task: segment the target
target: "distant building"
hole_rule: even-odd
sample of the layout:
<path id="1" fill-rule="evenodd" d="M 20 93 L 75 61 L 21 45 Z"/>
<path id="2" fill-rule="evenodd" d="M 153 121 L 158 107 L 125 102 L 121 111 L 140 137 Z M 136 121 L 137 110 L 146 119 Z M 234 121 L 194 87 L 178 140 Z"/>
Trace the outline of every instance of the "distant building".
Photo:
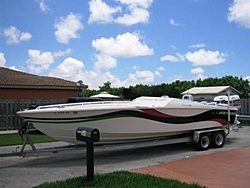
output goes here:
<path id="1" fill-rule="evenodd" d="M 213 86 L 211 87 L 194 87 L 181 93 L 181 95 L 190 94 L 192 95 L 195 101 L 213 101 L 214 97 L 221 95 L 228 95 L 228 91 L 230 94 L 231 95 L 240 95 L 241 93 L 237 90 L 234 88 L 230 86 Z"/>
<path id="2" fill-rule="evenodd" d="M 27 99 L 31 100 L 36 99 L 66 99 L 72 97 L 78 96 L 79 90 L 87 88 L 89 86 L 82 84 L 80 86 L 75 82 L 65 80 L 53 77 L 39 76 L 22 72 L 9 69 L 0 66 L 0 100 L 7 99 Z"/>

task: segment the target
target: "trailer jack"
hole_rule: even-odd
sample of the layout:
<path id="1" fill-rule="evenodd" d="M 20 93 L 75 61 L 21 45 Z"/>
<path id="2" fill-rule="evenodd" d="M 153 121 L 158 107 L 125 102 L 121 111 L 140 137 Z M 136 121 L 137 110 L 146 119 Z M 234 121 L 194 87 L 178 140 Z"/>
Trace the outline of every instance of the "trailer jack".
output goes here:
<path id="1" fill-rule="evenodd" d="M 29 144 L 34 152 L 35 151 L 37 150 L 29 135 L 28 134 L 30 130 L 32 127 L 32 123 L 30 123 L 26 121 L 24 121 L 21 127 L 18 132 L 23 142 L 22 148 L 21 149 L 19 153 L 19 156 L 25 157 L 26 156 L 26 152 L 24 152 L 24 150 L 27 144 Z M 17 147 L 16 150 L 18 149 Z"/>

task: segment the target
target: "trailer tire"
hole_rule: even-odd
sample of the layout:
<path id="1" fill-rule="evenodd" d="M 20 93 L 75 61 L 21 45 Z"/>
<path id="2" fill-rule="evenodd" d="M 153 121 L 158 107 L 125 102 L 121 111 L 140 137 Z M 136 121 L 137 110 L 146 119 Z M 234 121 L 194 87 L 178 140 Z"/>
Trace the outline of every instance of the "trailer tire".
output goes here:
<path id="1" fill-rule="evenodd" d="M 220 148 L 224 146 L 225 138 L 225 133 L 220 131 L 221 132 L 215 132 L 212 136 L 212 147 L 216 148 Z"/>
<path id="2" fill-rule="evenodd" d="M 209 134 L 201 134 L 198 142 L 197 145 L 198 150 L 204 151 L 202 150 L 208 150 L 210 148 L 211 142 L 211 138 Z"/>

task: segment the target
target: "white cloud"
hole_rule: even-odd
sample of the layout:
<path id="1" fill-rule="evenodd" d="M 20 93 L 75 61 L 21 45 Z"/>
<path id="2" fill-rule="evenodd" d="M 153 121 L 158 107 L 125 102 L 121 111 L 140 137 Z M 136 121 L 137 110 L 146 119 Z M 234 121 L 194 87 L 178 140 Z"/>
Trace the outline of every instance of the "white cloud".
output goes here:
<path id="1" fill-rule="evenodd" d="M 3 53 L 0 52 L 0 67 L 5 67 L 6 60 Z"/>
<path id="2" fill-rule="evenodd" d="M 80 80 L 79 79 L 83 80 L 83 83 L 88 85 L 89 87 L 89 89 L 99 89 L 99 86 L 104 85 L 102 84 L 108 81 L 112 83 L 112 87 L 121 87 L 122 85 L 122 83 L 118 77 L 114 76 L 111 72 L 107 71 L 108 72 L 101 72 L 100 70 L 96 70 L 94 71 L 82 71 L 82 73 L 77 76 L 78 77 L 74 79 L 76 80 Z"/>
<path id="3" fill-rule="evenodd" d="M 250 83 L 250 75 L 245 77 L 244 76 L 244 80 L 248 80 Z"/>
<path id="4" fill-rule="evenodd" d="M 25 72 L 24 71 L 19 69 L 14 66 L 10 66 L 12 67 L 9 67 L 9 69 L 14 70 L 21 72 Z"/>
<path id="5" fill-rule="evenodd" d="M 136 71 L 136 73 L 134 74 L 137 79 L 138 79 L 140 83 L 151 83 L 155 80 L 154 79 L 155 76 L 153 72 L 146 70 L 142 71 Z"/>
<path id="6" fill-rule="evenodd" d="M 158 70 L 154 71 L 155 76 L 162 77 L 162 76 L 160 72 L 161 71 L 156 71 Z"/>
<path id="7" fill-rule="evenodd" d="M 230 22 L 234 22 L 248 29 L 250 29 L 250 1 L 248 0 L 234 0 L 233 4 L 229 7 L 228 21 Z"/>
<path id="8" fill-rule="evenodd" d="M 54 60 L 53 56 L 51 52 L 41 52 L 38 50 L 28 50 L 29 59 L 27 60 L 28 68 L 31 71 L 35 73 L 39 73 L 43 71 L 48 69 L 53 62 Z"/>
<path id="9" fill-rule="evenodd" d="M 39 8 L 42 12 L 46 12 L 49 11 L 49 8 L 46 4 L 44 0 L 35 0 L 39 2 Z"/>
<path id="10" fill-rule="evenodd" d="M 89 16 L 88 23 L 90 24 L 95 22 L 104 23 L 109 23 L 113 22 L 113 14 L 118 12 L 122 9 L 120 7 L 116 7 L 116 8 L 111 7 L 101 0 L 91 0 L 89 3 L 90 18 Z"/>
<path id="11" fill-rule="evenodd" d="M 154 1 L 152 0 L 117 0 L 117 1 L 128 6 L 129 13 L 125 13 L 125 14 L 119 17 L 115 20 L 116 23 L 123 24 L 129 26 L 140 23 L 147 23 L 149 20 L 150 15 L 148 9 L 152 3 Z"/>
<path id="12" fill-rule="evenodd" d="M 71 54 L 72 50 L 73 49 L 68 48 L 67 49 L 63 51 L 61 50 L 58 51 L 53 53 L 53 56 L 56 58 L 64 56 Z"/>
<path id="13" fill-rule="evenodd" d="M 207 51 L 203 49 L 198 50 L 200 51 L 190 52 L 186 53 L 185 58 L 190 61 L 194 66 L 207 66 L 216 65 L 222 63 L 227 60 L 226 59 L 227 55 L 221 52 L 217 51 Z"/>
<path id="14" fill-rule="evenodd" d="M 117 0 L 115 1 L 121 4 L 121 6 L 112 7 L 102 0 L 91 0 L 89 4 L 90 18 L 89 16 L 88 23 L 95 23 L 93 22 L 102 23 L 116 23 L 125 25 L 129 26 L 140 23 L 146 23 L 149 21 L 149 17 L 150 15 L 148 9 L 152 3 L 154 1 L 152 0 Z M 116 14 L 118 16 L 115 18 Z"/>
<path id="15" fill-rule="evenodd" d="M 182 55 L 178 53 L 176 53 L 175 56 L 171 55 L 166 55 L 160 58 L 161 61 L 166 61 L 177 62 L 181 62 L 185 61 L 185 56 Z"/>
<path id="16" fill-rule="evenodd" d="M 199 79 L 203 80 L 207 78 L 207 76 L 205 76 L 202 74 L 197 74 L 191 79 L 194 80 L 199 80 Z"/>
<path id="17" fill-rule="evenodd" d="M 162 66 L 161 66 L 156 69 L 159 71 L 165 71 L 165 68 Z"/>
<path id="18" fill-rule="evenodd" d="M 9 44 L 17 44 L 21 42 L 22 41 L 29 41 L 32 37 L 32 35 L 30 33 L 26 32 L 22 32 L 15 27 L 13 26 L 10 27 L 3 30 L 3 35 L 6 39 L 6 43 Z"/>
<path id="19" fill-rule="evenodd" d="M 116 59 L 110 56 L 103 54 L 99 54 L 95 55 L 95 56 L 97 60 L 95 63 L 95 69 L 108 69 L 116 67 L 117 65 Z"/>
<path id="20" fill-rule="evenodd" d="M 148 10 L 143 8 L 137 7 L 130 7 L 130 12 L 129 14 L 125 14 L 122 16 L 118 17 L 115 21 L 115 23 L 123 24 L 129 26 L 140 23 L 147 23 L 149 20 L 149 15 L 150 17 Z"/>
<path id="21" fill-rule="evenodd" d="M 126 4 L 130 6 L 138 6 L 144 8 L 149 8 L 153 1 L 154 0 L 116 0 L 118 1 L 122 3 L 122 4 Z"/>
<path id="22" fill-rule="evenodd" d="M 110 37 L 112 38 L 105 38 L 97 39 L 92 41 L 92 46 L 98 51 L 100 51 L 100 53 L 108 55 L 112 57 L 133 57 L 140 56 L 151 55 L 154 53 L 153 49 L 149 48 L 145 43 L 141 42 L 140 43 L 141 36 L 137 33 L 131 33 L 127 32 L 127 33 L 120 35 L 119 34 L 116 38 Z"/>
<path id="23" fill-rule="evenodd" d="M 205 48 L 207 46 L 203 43 L 197 43 L 199 44 L 190 45 L 189 48 Z"/>
<path id="24" fill-rule="evenodd" d="M 82 61 L 75 59 L 71 57 L 67 58 L 61 63 L 61 64 L 56 67 L 56 69 L 52 70 L 50 74 L 52 76 L 58 77 L 59 74 L 60 76 L 66 79 L 73 79 L 78 76 L 77 75 L 81 74 L 81 71 L 83 67 L 84 69 L 84 65 Z"/>
<path id="25" fill-rule="evenodd" d="M 125 87 L 134 86 L 138 84 L 148 84 L 153 83 L 155 76 L 156 75 L 152 72 L 147 70 L 142 71 L 136 70 L 136 72 L 132 73 L 130 73 L 126 79 L 122 81 L 120 80 L 114 84 L 114 86 L 119 87 L 123 86 Z M 113 86 L 113 83 L 112 84 Z"/>
<path id="26" fill-rule="evenodd" d="M 163 66 L 159 66 L 156 71 L 154 71 L 155 76 L 162 77 L 162 76 L 161 72 L 165 71 L 165 68 Z"/>
<path id="27" fill-rule="evenodd" d="M 54 26 L 56 30 L 55 32 L 55 36 L 58 42 L 66 44 L 68 44 L 70 39 L 74 39 L 79 38 L 79 36 L 78 31 L 84 28 L 81 22 L 81 16 L 76 14 L 71 13 L 67 15 L 66 18 L 60 17 L 60 20 L 55 22 Z"/>
<path id="28" fill-rule="evenodd" d="M 161 61 L 165 61 L 178 62 L 178 60 L 179 62 L 178 57 L 171 55 L 166 55 L 160 58 Z"/>
<path id="29" fill-rule="evenodd" d="M 203 74 L 204 72 L 204 70 L 202 68 L 198 67 L 191 70 L 192 75 L 193 74 Z"/>
<path id="30" fill-rule="evenodd" d="M 92 71 L 83 70 L 84 66 L 84 65 L 81 61 L 71 58 L 67 58 L 59 65 L 53 70 L 51 71 L 50 76 L 53 76 L 58 77 L 59 74 L 61 78 L 71 80 L 75 82 L 79 80 L 82 80 L 84 84 L 88 85 L 90 90 L 91 89 L 97 89 L 104 83 L 108 81 L 112 83 L 112 87 L 122 87 L 122 86 L 126 87 L 133 86 L 137 84 L 148 84 L 153 83 L 154 79 L 157 75 L 150 71 L 146 70 L 141 71 L 137 70 L 136 69 L 134 73 L 130 73 L 126 79 L 122 80 L 118 77 L 114 75 L 109 71 L 104 71 L 106 72 L 101 71 L 101 69 L 91 70 Z"/>
<path id="31" fill-rule="evenodd" d="M 171 25 L 176 26 L 182 26 L 184 24 L 176 23 L 174 19 L 170 19 L 169 22 Z"/>

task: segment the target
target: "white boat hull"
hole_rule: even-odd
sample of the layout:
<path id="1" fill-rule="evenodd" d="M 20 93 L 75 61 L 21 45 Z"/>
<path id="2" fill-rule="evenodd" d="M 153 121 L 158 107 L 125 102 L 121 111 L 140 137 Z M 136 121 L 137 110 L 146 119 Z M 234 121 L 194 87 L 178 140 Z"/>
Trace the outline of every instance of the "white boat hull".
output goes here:
<path id="1" fill-rule="evenodd" d="M 78 127 L 84 127 L 97 128 L 100 132 L 100 143 L 114 143 L 129 142 L 146 139 L 160 138 L 166 136 L 183 134 L 198 130 L 222 127 L 226 127 L 228 124 L 228 109 L 225 107 L 219 107 L 199 104 L 194 102 L 168 99 L 164 99 L 164 101 L 153 103 L 155 101 L 138 102 L 117 102 L 109 103 L 97 102 L 62 106 L 58 105 L 55 106 L 43 107 L 33 110 L 21 111 L 17 113 L 27 121 L 33 124 L 33 126 L 42 132 L 54 138 L 71 143 L 78 144 L 83 143 L 76 140 L 76 131 Z M 237 111 L 234 108 L 231 112 L 231 121 L 233 121 Z M 164 106 L 160 104 L 164 102 Z"/>

